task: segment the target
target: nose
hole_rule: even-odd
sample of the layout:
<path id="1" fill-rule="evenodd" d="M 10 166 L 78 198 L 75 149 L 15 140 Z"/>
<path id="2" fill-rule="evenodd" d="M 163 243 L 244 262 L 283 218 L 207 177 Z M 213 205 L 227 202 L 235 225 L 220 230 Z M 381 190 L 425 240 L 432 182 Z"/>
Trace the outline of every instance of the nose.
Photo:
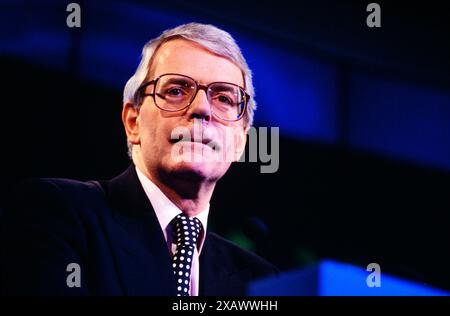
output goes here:
<path id="1" fill-rule="evenodd" d="M 202 119 L 206 121 L 210 121 L 211 119 L 211 106 L 208 100 L 206 92 L 202 89 L 199 89 L 196 95 L 192 101 L 188 109 L 188 112 L 189 118 L 194 119 Z"/>

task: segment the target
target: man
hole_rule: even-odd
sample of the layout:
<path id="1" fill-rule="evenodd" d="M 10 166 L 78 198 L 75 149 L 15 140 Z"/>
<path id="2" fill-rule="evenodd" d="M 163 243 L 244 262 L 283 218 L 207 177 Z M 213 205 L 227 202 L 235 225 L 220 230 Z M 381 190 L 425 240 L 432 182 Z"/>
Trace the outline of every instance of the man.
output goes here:
<path id="1" fill-rule="evenodd" d="M 141 64 L 125 86 L 122 118 L 133 163 L 123 174 L 109 181 L 85 182 L 63 179 L 41 179 L 31 180 L 19 190 L 16 208 L 5 217 L 2 229 L 1 287 L 3 294 L 81 295 L 245 295 L 248 282 L 275 272 L 274 267 L 257 256 L 208 231 L 209 202 L 217 182 L 227 172 L 232 160 L 237 160 L 244 150 L 247 132 L 252 123 L 254 104 L 251 73 L 237 45 L 229 34 L 213 26 L 191 23 L 167 31 L 144 46 Z"/>

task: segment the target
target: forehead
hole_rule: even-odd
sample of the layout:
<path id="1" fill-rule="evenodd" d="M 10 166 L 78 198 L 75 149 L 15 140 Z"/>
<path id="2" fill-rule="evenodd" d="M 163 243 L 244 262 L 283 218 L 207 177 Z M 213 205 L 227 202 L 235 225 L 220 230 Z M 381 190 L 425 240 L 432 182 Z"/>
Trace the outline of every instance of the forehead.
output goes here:
<path id="1" fill-rule="evenodd" d="M 242 72 L 238 66 L 226 58 L 215 54 L 198 44 L 194 42 L 182 39 L 174 39 L 163 44 L 157 51 L 153 59 L 152 65 L 150 70 L 151 78 L 154 78 L 166 73 L 177 73 L 189 76 L 201 83 L 206 84 L 219 81 L 228 82 L 244 86 L 243 76 Z"/>

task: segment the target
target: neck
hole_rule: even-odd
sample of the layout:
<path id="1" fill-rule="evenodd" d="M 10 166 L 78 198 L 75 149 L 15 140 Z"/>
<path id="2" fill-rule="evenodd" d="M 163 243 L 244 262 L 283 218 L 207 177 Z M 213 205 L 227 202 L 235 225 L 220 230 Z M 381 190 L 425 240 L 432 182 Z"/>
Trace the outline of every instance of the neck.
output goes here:
<path id="1" fill-rule="evenodd" d="M 159 172 L 153 172 L 147 169 L 144 165 L 139 163 L 139 161 L 134 161 L 138 169 L 148 178 L 186 215 L 191 217 L 196 216 L 201 212 L 206 209 L 215 187 L 215 181 L 211 182 L 196 177 L 189 174 L 167 174 Z"/>
<path id="2" fill-rule="evenodd" d="M 149 177 L 174 204 L 188 216 L 195 216 L 207 208 L 207 206 L 211 198 L 216 183 L 210 183 L 202 181 L 196 181 L 187 175 L 188 176 L 167 175 L 163 174 L 156 177 Z"/>

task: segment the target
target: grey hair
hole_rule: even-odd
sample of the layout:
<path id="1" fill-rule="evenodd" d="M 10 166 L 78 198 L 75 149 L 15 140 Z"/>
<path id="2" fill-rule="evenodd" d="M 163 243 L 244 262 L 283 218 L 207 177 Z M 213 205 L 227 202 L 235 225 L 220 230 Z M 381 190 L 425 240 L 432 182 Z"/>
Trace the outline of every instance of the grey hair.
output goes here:
<path id="1" fill-rule="evenodd" d="M 254 113 L 256 109 L 256 103 L 254 99 L 255 94 L 252 79 L 252 73 L 239 47 L 231 35 L 227 32 L 212 25 L 196 23 L 188 23 L 165 31 L 158 37 L 147 42 L 143 48 L 141 60 L 133 76 L 129 79 L 124 88 L 123 99 L 124 104 L 130 102 L 136 107 L 140 107 L 142 102 L 139 97 L 138 93 L 138 89 L 144 82 L 147 78 L 152 62 L 153 57 L 160 46 L 166 42 L 176 38 L 183 38 L 199 44 L 208 50 L 233 62 L 240 68 L 243 74 L 245 84 L 245 88 L 250 97 L 247 107 L 245 116 L 243 117 L 246 127 L 252 126 Z M 131 156 L 131 144 L 128 143 L 130 158 Z"/>

